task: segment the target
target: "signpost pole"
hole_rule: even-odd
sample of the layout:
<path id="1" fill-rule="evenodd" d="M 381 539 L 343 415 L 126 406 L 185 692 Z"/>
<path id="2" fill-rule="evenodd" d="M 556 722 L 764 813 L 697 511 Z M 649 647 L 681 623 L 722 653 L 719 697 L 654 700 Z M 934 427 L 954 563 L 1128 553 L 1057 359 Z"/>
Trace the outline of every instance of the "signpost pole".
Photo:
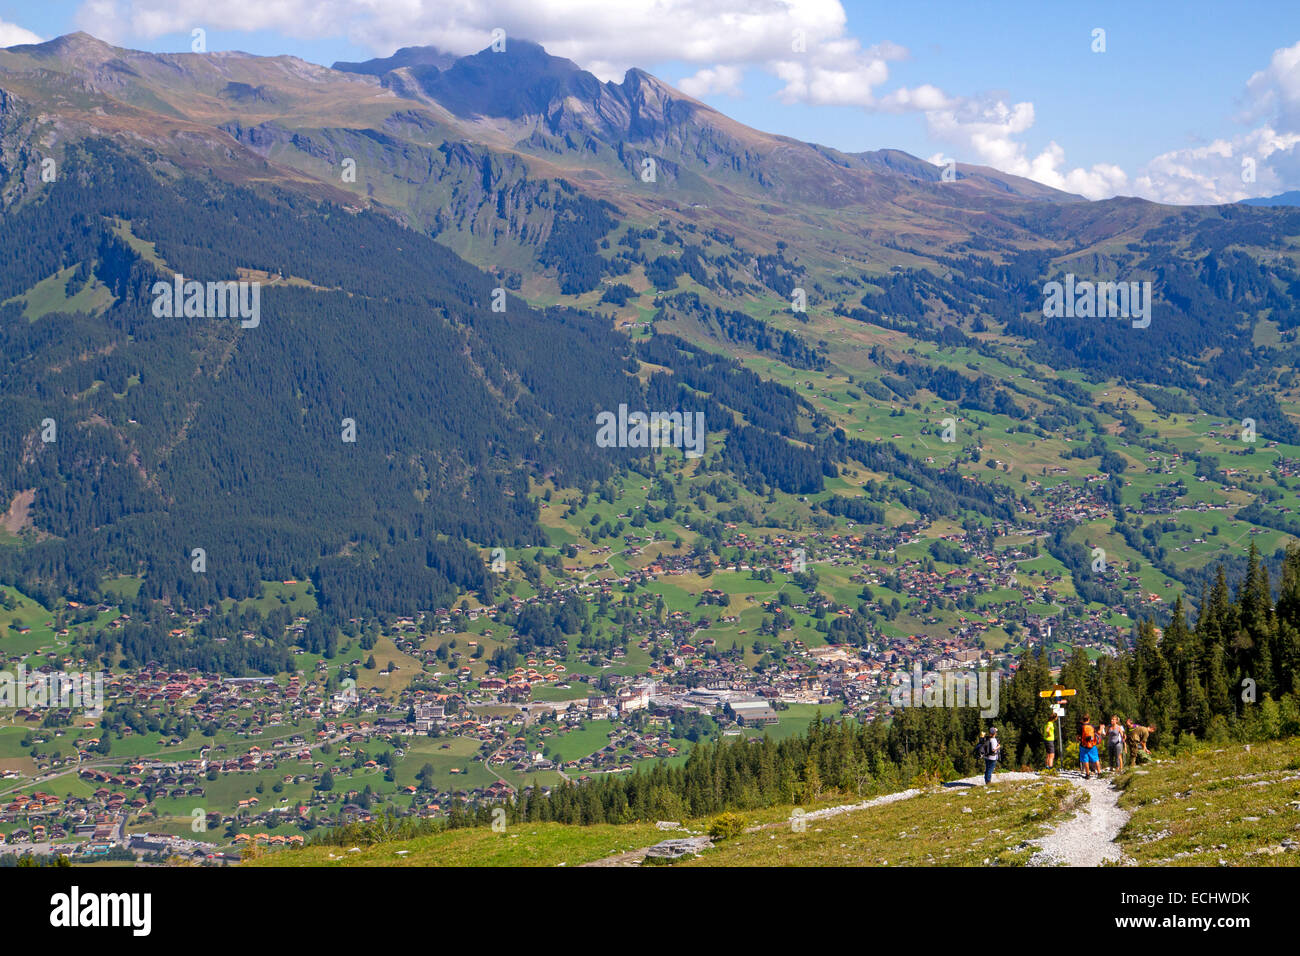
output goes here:
<path id="1" fill-rule="evenodd" d="M 1052 689 L 1040 691 L 1040 697 L 1053 699 L 1053 712 L 1056 717 L 1057 736 L 1056 747 L 1058 761 L 1064 757 L 1064 740 L 1062 732 L 1062 719 L 1066 697 L 1075 695 L 1076 691 L 1057 683 Z"/>

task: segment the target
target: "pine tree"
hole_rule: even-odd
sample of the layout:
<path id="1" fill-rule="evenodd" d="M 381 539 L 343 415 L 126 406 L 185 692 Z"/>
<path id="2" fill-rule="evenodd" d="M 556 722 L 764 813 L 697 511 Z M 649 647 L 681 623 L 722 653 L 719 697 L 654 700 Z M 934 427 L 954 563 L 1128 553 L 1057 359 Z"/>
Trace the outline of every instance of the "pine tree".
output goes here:
<path id="1" fill-rule="evenodd" d="M 1188 626 L 1182 596 L 1176 600 L 1170 622 L 1162 639 L 1162 648 L 1173 674 L 1175 684 L 1182 692 L 1177 724 L 1178 732 L 1190 730 L 1199 736 L 1203 733 L 1209 717 L 1202 713 L 1205 694 L 1199 678 L 1194 633 Z"/>
<path id="2" fill-rule="evenodd" d="M 1277 672 L 1276 686 L 1282 694 L 1300 695 L 1300 627 L 1288 621 L 1279 620 L 1278 629 L 1277 652 L 1274 661 Z"/>
<path id="3" fill-rule="evenodd" d="M 1032 760 L 1038 761 L 1044 752 L 1041 728 L 1045 725 L 1050 707 L 1048 700 L 1040 696 L 1040 692 L 1051 688 L 1053 684 L 1045 650 L 1041 647 L 1033 650 L 1027 649 L 1021 654 L 1016 672 L 1002 697 L 999 718 L 1004 728 L 1003 748 L 1008 754 L 1015 753 L 1015 766 L 1027 763 L 1027 752 L 1032 749 Z"/>
<path id="4" fill-rule="evenodd" d="M 1077 731 L 1085 715 L 1096 716 L 1093 712 L 1096 705 L 1089 686 L 1093 668 L 1085 651 L 1081 648 L 1076 647 L 1070 659 L 1062 668 L 1060 674 L 1060 683 L 1077 691 L 1067 704 L 1067 716 L 1063 725 L 1066 729 L 1067 740 L 1073 736 L 1073 731 Z"/>
<path id="5" fill-rule="evenodd" d="M 1157 731 L 1167 731 L 1172 735 L 1175 730 L 1179 707 L 1178 689 L 1172 670 L 1161 649 L 1154 624 L 1149 620 L 1143 620 L 1139 626 L 1138 638 L 1134 653 L 1135 661 L 1135 687 L 1139 696 L 1139 705 L 1143 722 L 1157 727 Z"/>
<path id="6" fill-rule="evenodd" d="M 805 803 L 810 803 L 814 801 L 822 794 L 822 783 L 816 760 L 810 755 L 805 762 L 803 769 L 800 802 Z"/>
<path id="7" fill-rule="evenodd" d="M 1246 678 L 1254 680 L 1260 694 L 1272 689 L 1273 678 L 1270 645 L 1273 639 L 1273 612 L 1267 571 L 1261 563 L 1257 549 L 1252 541 L 1249 553 L 1247 571 L 1237 595 L 1238 616 L 1235 629 L 1228 632 L 1232 635 L 1228 645 L 1233 679 L 1237 683 Z"/>
<path id="8" fill-rule="evenodd" d="M 1275 613 L 1276 623 L 1276 641 L 1273 648 L 1273 662 L 1275 669 L 1275 686 L 1279 694 L 1300 693 L 1300 547 L 1293 544 L 1288 547 L 1284 558 Z"/>
<path id="9" fill-rule="evenodd" d="M 1183 705 L 1179 723 L 1179 732 L 1189 732 L 1199 739 L 1205 736 L 1212 718 L 1208 697 L 1200 676 L 1198 666 L 1194 660 L 1187 665 L 1183 687 Z"/>

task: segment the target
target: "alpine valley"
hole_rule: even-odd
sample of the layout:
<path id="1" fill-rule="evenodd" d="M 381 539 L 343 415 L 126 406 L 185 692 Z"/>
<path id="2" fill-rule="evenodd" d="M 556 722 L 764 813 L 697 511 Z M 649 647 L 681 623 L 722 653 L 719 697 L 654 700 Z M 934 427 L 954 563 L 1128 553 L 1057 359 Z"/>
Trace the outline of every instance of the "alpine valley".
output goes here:
<path id="1" fill-rule="evenodd" d="M 305 841 L 323 864 L 340 847 L 486 822 L 499 806 L 515 820 L 594 825 L 574 855 L 594 859 L 655 842 L 653 823 L 865 797 L 974 773 L 979 709 L 895 707 L 899 673 L 976 668 L 1002 680 L 997 712 L 1010 765 L 1042 760 L 1043 688 L 1079 688 L 1075 706 L 1130 715 L 1156 726 L 1155 748 L 1300 734 L 1300 554 L 1286 552 L 1300 528 L 1300 207 L 1277 205 L 1166 206 L 1127 197 L 1094 202 L 979 165 L 936 166 L 895 149 L 850 154 L 746 127 L 639 69 L 609 83 L 523 39 L 460 58 L 424 46 L 330 69 L 287 56 L 143 53 L 78 34 L 0 50 L 0 654 L 6 672 L 105 674 L 103 712 L 0 703 L 0 849 L 91 858 L 236 860 Z M 1064 792 L 1044 788 L 1002 798 L 1008 819 L 1063 806 Z M 1292 751 L 1263 752 L 1281 774 Z"/>

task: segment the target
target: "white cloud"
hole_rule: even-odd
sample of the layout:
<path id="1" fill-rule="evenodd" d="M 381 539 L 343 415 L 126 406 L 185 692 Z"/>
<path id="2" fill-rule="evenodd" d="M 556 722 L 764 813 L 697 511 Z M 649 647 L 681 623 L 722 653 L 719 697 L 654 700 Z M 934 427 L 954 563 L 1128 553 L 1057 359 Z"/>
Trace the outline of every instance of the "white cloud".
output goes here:
<path id="1" fill-rule="evenodd" d="M 940 89 L 928 84 L 911 89 L 899 88 L 882 97 L 877 103 L 877 108 L 885 112 L 934 111 L 949 109 L 956 105 L 956 101 L 951 99 Z"/>
<path id="2" fill-rule="evenodd" d="M 689 96 L 700 98 L 717 93 L 738 97 L 742 95 L 741 82 L 743 78 L 743 71 L 740 67 L 721 65 L 716 67 L 702 69 L 693 75 L 682 79 L 677 83 L 677 87 Z"/>
<path id="3" fill-rule="evenodd" d="M 40 43 L 43 39 L 36 34 L 22 27 L 0 19 L 0 48 L 18 45 Z"/>
<path id="4" fill-rule="evenodd" d="M 1009 106 L 1000 99 L 953 98 L 932 87 L 922 87 L 915 91 L 900 91 L 904 96 L 891 95 L 881 102 L 901 101 L 900 106 L 922 109 L 931 135 L 957 146 L 961 161 L 990 166 L 1003 172 L 1031 179 L 1048 186 L 1094 199 L 1112 196 L 1126 187 L 1128 177 L 1120 167 L 1109 164 L 1097 164 L 1090 168 L 1066 168 L 1064 149 L 1053 140 L 1036 156 L 1029 155 L 1027 147 L 1019 138 L 1033 127 L 1036 117 L 1032 102 L 1022 102 Z"/>
<path id="5" fill-rule="evenodd" d="M 1251 197 L 1272 195 L 1300 187 L 1300 43 L 1274 50 L 1267 67 L 1255 73 L 1245 82 L 1245 106 L 1237 120 L 1254 127 L 1238 135 L 1217 139 L 1205 145 L 1169 151 L 1150 160 L 1135 180 L 1135 192 L 1145 197 L 1169 203 L 1228 203 Z"/>
<path id="6" fill-rule="evenodd" d="M 1167 152 L 1151 160 L 1135 180 L 1135 193 L 1161 202 L 1214 204 L 1235 202 L 1248 197 L 1273 195 L 1296 187 L 1300 182 L 1300 133 L 1282 133 L 1267 125 L 1230 139 L 1218 139 L 1207 145 Z"/>
<path id="7" fill-rule="evenodd" d="M 780 59 L 767 62 L 767 68 L 786 84 L 778 95 L 783 101 L 826 105 L 876 107 L 877 103 L 874 90 L 889 80 L 889 62 L 906 58 L 907 50 L 894 44 L 884 44 L 864 49 L 856 39 L 843 37 L 807 44 L 803 51 L 785 50 Z"/>
<path id="8" fill-rule="evenodd" d="M 789 102 L 870 106 L 874 89 L 888 80 L 888 63 L 907 57 L 907 50 L 889 42 L 866 48 L 846 33 L 847 18 L 840 0 L 659 0 L 650 4 L 619 4 L 601 0 L 264 0 L 254 5 L 242 0 L 83 0 L 76 19 L 82 29 L 112 41 L 126 34 L 150 39 L 169 34 L 187 34 L 195 27 L 241 31 L 273 30 L 302 39 L 345 34 L 383 56 L 403 45 L 431 45 L 461 55 L 488 47 L 492 29 L 504 28 L 508 37 L 538 41 L 552 54 L 572 59 L 602 79 L 621 79 L 629 67 L 665 62 L 685 62 L 701 69 L 682 83 L 684 91 L 700 97 L 716 91 L 736 95 L 745 66 L 760 66 L 786 81 L 780 97 Z"/>
<path id="9" fill-rule="evenodd" d="M 1278 49 L 1273 53 L 1268 67 L 1252 75 L 1245 86 L 1248 105 L 1243 117 L 1248 122 L 1272 115 L 1275 124 L 1285 131 L 1300 132 L 1300 41 L 1292 46 Z"/>
<path id="10" fill-rule="evenodd" d="M 1093 199 L 1128 194 L 1173 204 L 1221 204 L 1256 196 L 1272 195 L 1300 187 L 1300 43 L 1275 50 L 1267 66 L 1253 74 L 1245 83 L 1245 107 L 1237 118 L 1253 127 L 1243 132 L 1193 147 L 1170 150 L 1151 159 L 1131 178 L 1116 164 L 1100 163 L 1088 168 L 1066 166 L 1064 149 L 1053 140 L 1038 155 L 1030 155 L 1021 138 L 1035 123 L 1034 107 L 1026 101 L 1009 107 L 1002 101 L 959 98 L 942 102 L 941 91 L 896 91 L 880 99 L 879 108 L 923 108 L 931 134 L 961 150 L 963 160 L 977 162 Z"/>
<path id="11" fill-rule="evenodd" d="M 402 46 L 430 44 L 461 55 L 488 47 L 491 30 L 502 27 L 508 36 L 536 40 L 554 54 L 570 58 L 603 77 L 620 79 L 628 67 L 675 60 L 705 66 L 758 63 L 790 54 L 796 29 L 802 31 L 809 48 L 844 35 L 846 17 L 839 0 L 664 0 L 649 4 L 622 4 L 599 0 L 263 0 L 253 5 L 244 0 L 89 0 L 78 9 L 78 25 L 97 36 L 124 30 L 145 38 L 190 31 L 194 27 L 243 31 L 276 30 L 300 38 L 346 35 L 383 56 Z"/>

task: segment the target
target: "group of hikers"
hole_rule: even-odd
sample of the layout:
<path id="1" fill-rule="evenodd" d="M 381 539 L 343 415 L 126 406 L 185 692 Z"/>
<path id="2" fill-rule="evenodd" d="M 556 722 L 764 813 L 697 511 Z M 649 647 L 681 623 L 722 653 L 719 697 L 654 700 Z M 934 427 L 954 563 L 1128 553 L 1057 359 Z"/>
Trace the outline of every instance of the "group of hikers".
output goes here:
<path id="1" fill-rule="evenodd" d="M 1099 727 L 1094 727 L 1089 716 L 1085 714 L 1079 736 L 1079 767 L 1086 779 L 1102 773 L 1099 757 L 1099 747 L 1104 745 L 1107 755 L 1108 771 L 1122 772 L 1124 768 L 1125 750 L 1129 753 L 1131 762 L 1136 763 L 1140 755 L 1148 755 L 1148 738 L 1155 728 L 1135 723 L 1130 717 L 1124 725 L 1118 716 L 1112 715 L 1108 725 L 1103 722 Z M 1052 766 L 1053 760 L 1049 747 L 1048 767 Z"/>
<path id="2" fill-rule="evenodd" d="M 1148 740 L 1155 728 L 1135 723 L 1131 718 L 1122 723 L 1118 715 L 1112 715 L 1108 725 L 1104 722 L 1095 727 L 1089 715 L 1084 715 L 1078 736 L 1080 771 L 1086 779 L 1101 775 L 1099 749 L 1104 745 L 1107 755 L 1108 771 L 1123 772 L 1126 749 L 1132 762 L 1136 763 L 1139 757 L 1149 755 Z M 986 733 L 982 733 L 975 754 L 984 761 L 984 779 L 986 784 L 990 783 L 1002 751 L 996 727 L 991 727 Z M 1048 720 L 1043 729 L 1043 735 L 1046 745 L 1046 765 L 1049 770 L 1054 768 L 1057 751 L 1057 727 L 1054 720 Z"/>

